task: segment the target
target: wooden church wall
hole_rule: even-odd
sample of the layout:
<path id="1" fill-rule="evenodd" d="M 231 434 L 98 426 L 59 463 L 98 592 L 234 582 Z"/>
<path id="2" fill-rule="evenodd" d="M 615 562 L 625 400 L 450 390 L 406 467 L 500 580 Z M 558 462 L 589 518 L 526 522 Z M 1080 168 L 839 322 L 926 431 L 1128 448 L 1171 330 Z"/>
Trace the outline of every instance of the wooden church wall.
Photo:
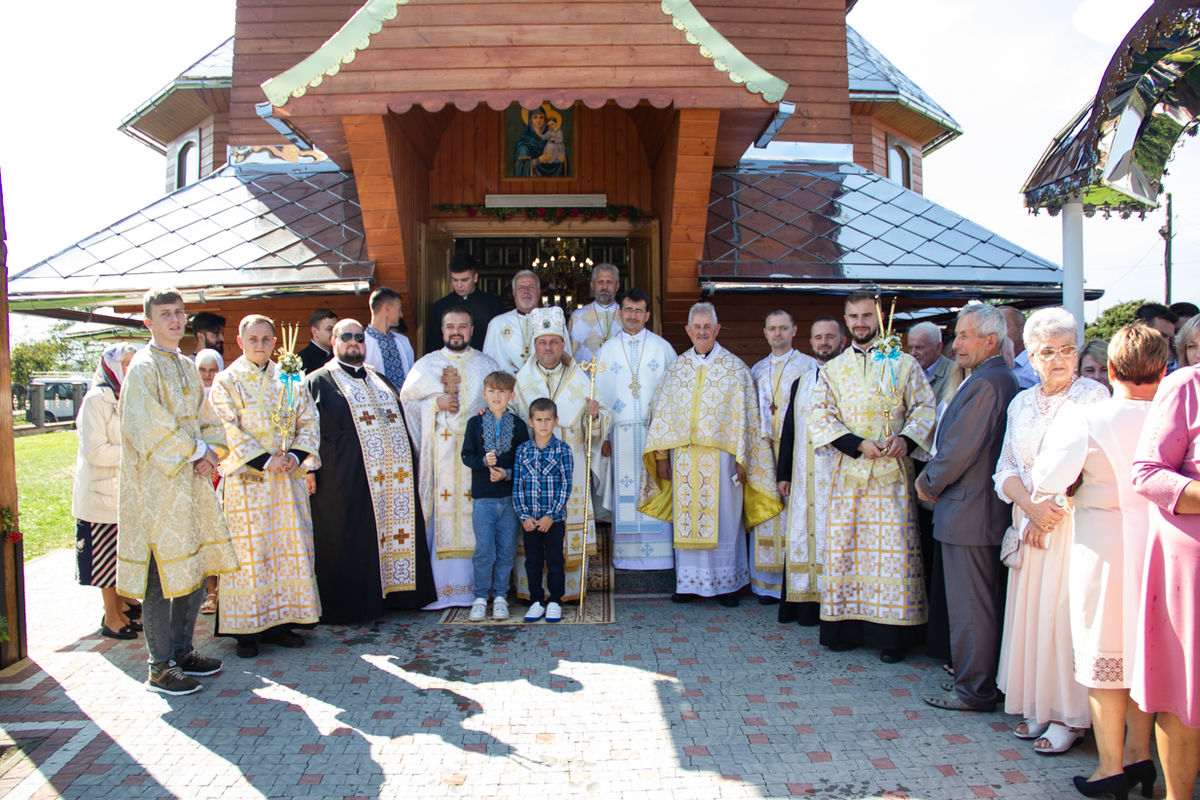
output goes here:
<path id="1" fill-rule="evenodd" d="M 548 179 L 504 179 L 503 168 L 506 157 L 502 113 L 483 106 L 453 115 L 440 140 L 430 173 L 430 204 L 482 204 L 486 194 L 606 194 L 609 204 L 634 206 L 644 211 L 651 209 L 651 175 L 637 129 L 628 112 L 612 103 L 596 110 L 580 104 L 574 107 L 575 140 L 567 145 L 572 168 L 572 177 Z"/>

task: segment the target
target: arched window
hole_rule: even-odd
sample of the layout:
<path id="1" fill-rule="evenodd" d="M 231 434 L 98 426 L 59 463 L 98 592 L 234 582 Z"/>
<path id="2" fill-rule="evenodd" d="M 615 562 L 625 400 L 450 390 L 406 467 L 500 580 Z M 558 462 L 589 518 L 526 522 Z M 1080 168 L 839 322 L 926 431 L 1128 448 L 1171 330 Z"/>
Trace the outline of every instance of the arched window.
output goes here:
<path id="1" fill-rule="evenodd" d="M 901 144 L 890 144 L 888 151 L 888 178 L 906 188 L 912 189 L 911 174 L 911 166 L 910 157 L 906 149 Z"/>
<path id="2" fill-rule="evenodd" d="M 182 188 L 195 182 L 199 178 L 200 156 L 198 144 L 193 141 L 187 141 L 180 147 L 177 155 L 176 174 L 176 189 Z"/>

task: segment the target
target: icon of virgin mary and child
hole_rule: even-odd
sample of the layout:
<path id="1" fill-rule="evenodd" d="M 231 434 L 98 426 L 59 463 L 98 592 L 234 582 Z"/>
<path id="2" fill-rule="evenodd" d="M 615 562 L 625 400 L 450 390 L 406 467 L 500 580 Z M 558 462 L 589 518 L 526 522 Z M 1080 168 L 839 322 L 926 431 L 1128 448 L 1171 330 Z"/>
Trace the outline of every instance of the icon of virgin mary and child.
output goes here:
<path id="1" fill-rule="evenodd" d="M 513 177 L 563 177 L 569 174 L 567 160 L 562 115 L 547 103 L 543 105 L 531 110 L 521 109 L 521 116 L 526 125 L 524 131 L 516 141 L 513 151 Z"/>

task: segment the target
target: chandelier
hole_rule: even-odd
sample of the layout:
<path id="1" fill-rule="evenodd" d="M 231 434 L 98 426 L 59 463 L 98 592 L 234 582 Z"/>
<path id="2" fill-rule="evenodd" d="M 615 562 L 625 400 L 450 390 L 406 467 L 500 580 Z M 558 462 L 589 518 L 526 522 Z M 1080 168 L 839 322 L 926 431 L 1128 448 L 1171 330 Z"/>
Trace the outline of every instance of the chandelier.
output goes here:
<path id="1" fill-rule="evenodd" d="M 594 262 L 590 257 L 586 257 L 586 239 L 556 237 L 541 239 L 537 245 L 541 254 L 533 259 L 531 266 L 538 276 L 542 287 L 542 306 L 559 305 L 568 313 L 575 309 L 576 298 L 586 295 Z"/>

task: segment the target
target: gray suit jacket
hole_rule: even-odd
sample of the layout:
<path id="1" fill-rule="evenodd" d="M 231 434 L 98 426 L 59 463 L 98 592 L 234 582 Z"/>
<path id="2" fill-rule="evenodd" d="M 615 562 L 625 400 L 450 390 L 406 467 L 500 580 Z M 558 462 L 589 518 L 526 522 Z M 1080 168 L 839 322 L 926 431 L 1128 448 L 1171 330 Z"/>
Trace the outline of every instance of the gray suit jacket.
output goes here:
<path id="1" fill-rule="evenodd" d="M 950 376 L 951 372 L 955 366 L 955 362 L 939 354 L 939 358 L 934 367 L 930 380 L 931 388 L 935 396 L 936 402 L 941 403 L 945 398 L 946 386 Z"/>
<path id="2" fill-rule="evenodd" d="M 922 491 L 937 498 L 933 513 L 934 539 L 951 544 L 979 546 L 999 546 L 1004 532 L 1011 520 L 1011 507 L 996 495 L 992 478 L 1002 448 L 1009 405 L 1019 390 L 1018 382 L 1000 355 L 983 362 L 960 387 L 949 403 L 939 423 L 936 435 L 936 456 L 928 463 L 917 480 Z"/>

